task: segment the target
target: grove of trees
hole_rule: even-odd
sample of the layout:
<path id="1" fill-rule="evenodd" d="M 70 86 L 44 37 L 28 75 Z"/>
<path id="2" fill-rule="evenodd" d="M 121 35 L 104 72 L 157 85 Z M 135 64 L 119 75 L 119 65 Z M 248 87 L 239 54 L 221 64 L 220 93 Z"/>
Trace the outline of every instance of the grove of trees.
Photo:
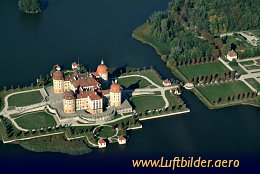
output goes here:
<path id="1" fill-rule="evenodd" d="M 150 27 L 150 32 L 153 38 L 155 38 L 157 42 L 168 45 L 169 47 L 170 54 L 162 58 L 165 61 L 181 60 L 186 62 L 190 59 L 207 58 L 215 58 L 225 54 L 227 50 L 231 49 L 231 45 L 228 45 L 225 40 L 217 36 L 223 33 L 234 31 L 240 31 L 259 28 L 260 24 L 260 9 L 257 1 L 253 0 L 244 1 L 240 0 L 223 1 L 215 0 L 208 1 L 202 0 L 170 0 L 167 11 L 159 11 L 152 14 L 147 21 L 147 23 Z M 259 50 L 252 50 L 255 52 Z"/>

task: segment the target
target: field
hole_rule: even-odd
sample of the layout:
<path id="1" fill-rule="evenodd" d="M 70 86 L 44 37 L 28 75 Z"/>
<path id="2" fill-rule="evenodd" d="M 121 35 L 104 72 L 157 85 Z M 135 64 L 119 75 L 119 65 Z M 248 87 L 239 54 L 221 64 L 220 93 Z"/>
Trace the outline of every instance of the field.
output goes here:
<path id="1" fill-rule="evenodd" d="M 134 109 L 138 112 L 147 110 L 160 109 L 164 107 L 165 103 L 162 97 L 160 96 L 156 96 L 146 95 L 148 96 L 142 95 L 144 96 L 135 96 L 131 98 L 131 100 L 133 103 L 135 107 Z"/>
<path id="2" fill-rule="evenodd" d="M 39 111 L 41 112 L 35 112 L 22 115 L 21 116 L 16 118 L 15 120 L 17 124 L 23 128 L 28 129 L 35 129 L 45 127 L 54 126 L 56 125 L 56 121 L 54 120 L 53 116 L 48 113 L 44 111 Z"/>
<path id="3" fill-rule="evenodd" d="M 203 64 L 199 64 L 195 65 L 185 66 L 178 68 L 184 76 L 188 78 L 189 79 L 195 77 L 203 76 L 213 74 L 217 74 L 226 72 L 230 71 L 219 61 L 216 62 Z"/>
<path id="4" fill-rule="evenodd" d="M 9 97 L 8 100 L 8 106 L 15 106 L 19 107 L 26 106 L 42 102 L 43 101 L 43 97 L 41 93 L 39 92 L 41 91 L 34 91 L 30 92 L 26 92 L 18 94 L 15 94 Z"/>
<path id="5" fill-rule="evenodd" d="M 211 102 L 220 98 L 225 98 L 229 96 L 232 96 L 237 95 L 240 93 L 250 92 L 251 91 L 243 82 L 239 81 L 234 81 L 236 82 L 225 83 L 217 85 L 213 85 L 201 87 L 196 88 Z"/>
<path id="6" fill-rule="evenodd" d="M 148 44 L 155 48 L 157 53 L 161 55 L 168 55 L 170 53 L 169 49 L 169 45 L 165 44 L 166 43 L 161 43 L 159 42 L 151 36 L 150 31 L 150 26 L 147 24 L 143 24 L 134 30 L 132 36 L 136 39 L 143 42 Z"/>
<path id="7" fill-rule="evenodd" d="M 141 77 L 128 77 L 124 78 L 120 78 L 118 79 L 118 83 L 122 85 L 125 89 L 129 89 L 144 88 L 150 85 L 151 85 L 147 80 Z"/>

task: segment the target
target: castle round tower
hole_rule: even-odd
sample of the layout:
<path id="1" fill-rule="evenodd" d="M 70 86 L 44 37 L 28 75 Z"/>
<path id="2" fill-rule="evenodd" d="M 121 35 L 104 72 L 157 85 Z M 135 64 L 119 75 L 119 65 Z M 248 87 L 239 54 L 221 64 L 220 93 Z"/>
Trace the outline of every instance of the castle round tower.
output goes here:
<path id="1" fill-rule="evenodd" d="M 64 109 L 64 113 L 70 114 L 71 113 L 75 113 L 75 97 L 73 91 L 66 91 L 65 93 L 64 91 L 63 103 Z"/>
<path id="2" fill-rule="evenodd" d="M 53 73 L 53 85 L 54 93 L 59 94 L 64 92 L 64 79 L 63 72 L 59 70 L 58 70 L 54 72 Z"/>
<path id="3" fill-rule="evenodd" d="M 102 79 L 107 81 L 108 79 L 108 69 L 106 65 L 104 65 L 104 62 L 102 58 L 101 64 L 97 67 L 97 71 L 96 71 Z"/>
<path id="4" fill-rule="evenodd" d="M 121 104 L 121 93 L 122 93 L 121 89 L 121 85 L 117 83 L 117 81 L 111 85 L 110 90 L 110 105 L 113 106 L 120 106 Z"/>

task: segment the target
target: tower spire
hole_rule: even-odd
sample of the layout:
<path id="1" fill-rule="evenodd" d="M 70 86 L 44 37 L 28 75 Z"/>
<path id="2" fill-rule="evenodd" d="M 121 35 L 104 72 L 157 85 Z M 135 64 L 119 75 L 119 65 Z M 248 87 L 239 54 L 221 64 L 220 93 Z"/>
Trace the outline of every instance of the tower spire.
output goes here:
<path id="1" fill-rule="evenodd" d="M 78 56 L 77 69 L 78 70 L 80 71 L 81 70 L 80 61 L 80 57 Z"/>

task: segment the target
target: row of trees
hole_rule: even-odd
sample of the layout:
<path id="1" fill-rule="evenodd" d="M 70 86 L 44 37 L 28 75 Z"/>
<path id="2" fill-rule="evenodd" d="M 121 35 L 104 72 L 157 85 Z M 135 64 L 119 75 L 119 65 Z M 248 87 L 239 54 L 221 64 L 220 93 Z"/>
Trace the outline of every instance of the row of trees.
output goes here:
<path id="1" fill-rule="evenodd" d="M 203 84 L 203 85 L 212 83 L 217 82 L 217 83 L 222 82 L 227 82 L 231 80 L 231 81 L 239 78 L 240 75 L 234 71 L 229 71 L 229 72 L 218 74 L 211 74 L 202 76 L 194 77 L 189 79 L 189 82 L 195 84 L 193 85 Z"/>
<path id="2" fill-rule="evenodd" d="M 257 92 L 249 92 L 245 93 L 240 93 L 236 95 L 230 96 L 228 96 L 224 98 L 219 98 L 210 102 L 213 104 L 223 104 L 237 101 L 242 100 L 256 98 L 257 96 Z"/>
<path id="3" fill-rule="evenodd" d="M 218 57 L 216 57 L 210 56 L 212 57 L 208 57 L 194 58 L 186 60 L 184 59 L 185 60 L 174 58 L 176 59 L 169 59 L 169 61 L 167 61 L 167 66 L 171 68 L 171 67 L 175 67 L 177 66 L 181 67 L 182 66 L 186 66 L 198 64 L 202 64 L 216 61 Z"/>

